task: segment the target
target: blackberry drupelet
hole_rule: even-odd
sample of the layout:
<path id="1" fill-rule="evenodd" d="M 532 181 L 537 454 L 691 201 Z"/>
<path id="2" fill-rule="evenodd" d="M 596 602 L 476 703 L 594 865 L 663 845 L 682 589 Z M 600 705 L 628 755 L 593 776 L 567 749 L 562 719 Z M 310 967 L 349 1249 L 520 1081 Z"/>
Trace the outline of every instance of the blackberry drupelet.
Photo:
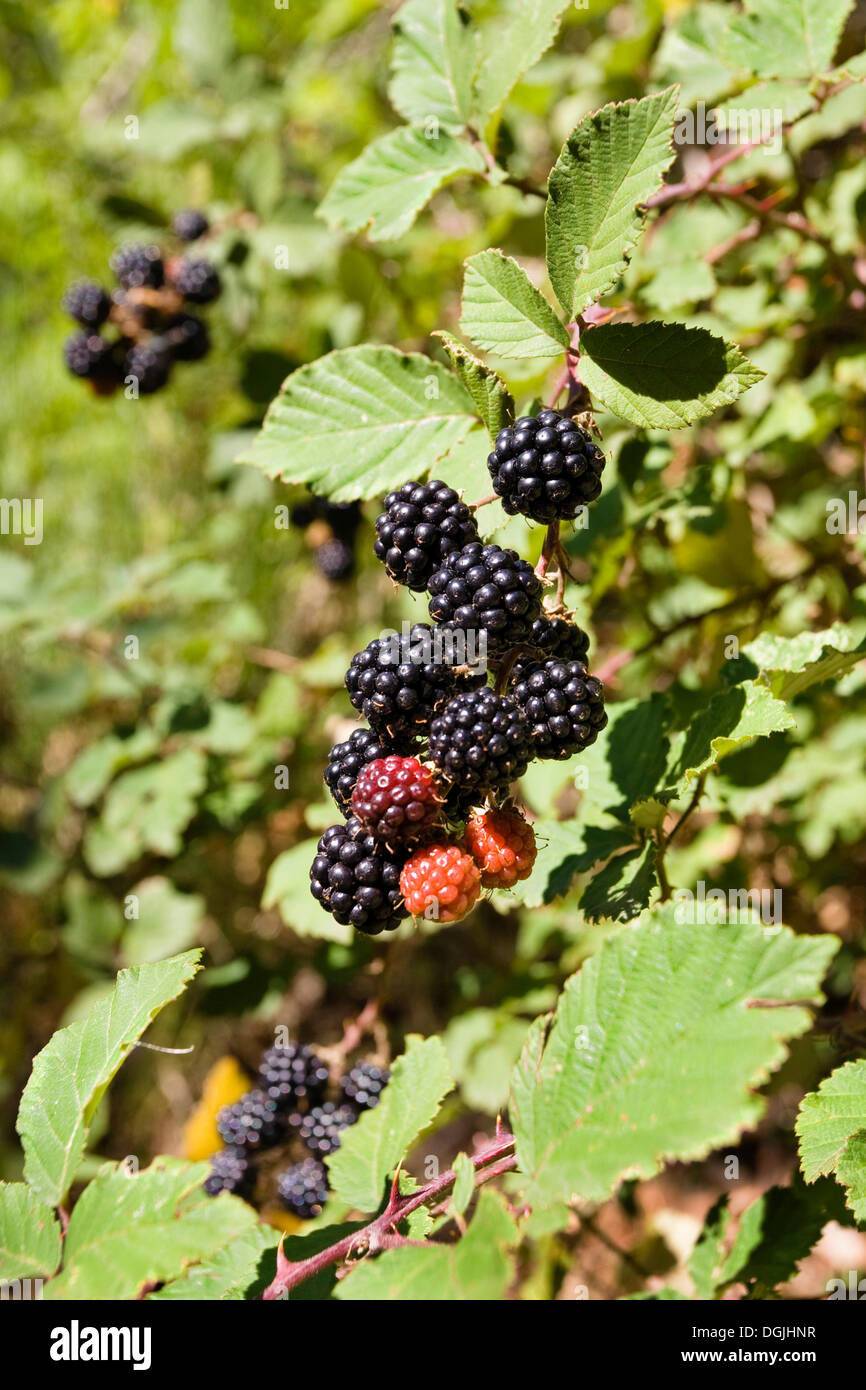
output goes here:
<path id="1" fill-rule="evenodd" d="M 345 1100 L 353 1105 L 358 1110 L 373 1109 L 378 1103 L 382 1093 L 390 1078 L 390 1071 L 373 1063 L 362 1061 L 353 1065 L 340 1081 L 340 1088 Z"/>
<path id="2" fill-rule="evenodd" d="M 225 1145 L 246 1151 L 265 1148 L 276 1143 L 281 1136 L 282 1129 L 277 1103 L 260 1089 L 255 1089 L 248 1092 L 233 1104 L 223 1107 L 217 1114 L 217 1129 Z"/>
<path id="3" fill-rule="evenodd" d="M 314 1107 L 305 1115 L 295 1114 L 290 1117 L 290 1122 L 301 1140 L 311 1153 L 323 1157 L 339 1148 L 341 1131 L 354 1123 L 358 1119 L 357 1111 L 349 1104 L 338 1105 L 329 1101 L 322 1105 Z"/>
<path id="4" fill-rule="evenodd" d="M 351 799 L 358 774 L 365 765 L 373 760 L 386 757 L 392 750 L 387 739 L 383 739 L 369 728 L 360 728 L 353 731 L 349 739 L 332 747 L 324 775 L 325 782 L 341 812 L 348 816 L 351 811 Z"/>
<path id="5" fill-rule="evenodd" d="M 457 695 L 431 723 L 429 740 L 430 754 L 437 767 L 446 779 L 462 788 L 484 790 L 499 788 L 524 774 L 531 756 L 529 723 L 516 701 L 509 696 L 497 695 L 491 688 Z"/>
<path id="6" fill-rule="evenodd" d="M 320 544 L 315 551 L 315 558 L 318 569 L 327 580 L 333 583 L 345 581 L 352 576 L 355 566 L 354 549 L 339 538 L 334 537 Z"/>
<path id="7" fill-rule="evenodd" d="M 487 464 L 495 490 L 506 512 L 512 515 L 519 513 L 546 525 L 557 519 L 573 519 L 582 507 L 595 499 L 601 492 L 601 476 L 605 463 L 604 455 L 587 432 L 557 411 L 548 409 L 533 417 L 522 417 L 498 434 Z"/>
<path id="8" fill-rule="evenodd" d="M 372 835 L 365 831 L 356 818 L 352 817 L 346 823 L 332 826 L 321 836 L 310 873 L 312 896 L 343 925 L 350 925 L 369 935 L 377 935 L 383 931 L 395 929 L 406 914 L 398 879 L 406 855 L 395 855 Z"/>
<path id="9" fill-rule="evenodd" d="M 179 211 L 174 217 L 172 223 L 172 229 L 177 237 L 184 242 L 192 242 L 204 235 L 209 229 L 209 220 L 201 211 L 191 209 Z"/>
<path id="10" fill-rule="evenodd" d="M 581 661 L 564 662 L 554 658 L 529 666 L 511 686 L 511 693 L 528 720 L 534 757 L 561 760 L 592 744 L 607 721 L 601 683 L 589 675 L 585 663 Z"/>
<path id="11" fill-rule="evenodd" d="M 67 368 L 78 378 L 95 379 L 111 375 L 113 366 L 112 345 L 96 333 L 80 333 L 68 338 L 64 346 L 64 358 Z"/>
<path id="12" fill-rule="evenodd" d="M 211 1196 L 216 1196 L 223 1192 L 242 1194 L 250 1188 L 253 1174 L 248 1157 L 240 1150 L 232 1148 L 224 1148 L 211 1157 L 211 1171 L 204 1183 L 205 1191 Z"/>
<path id="13" fill-rule="evenodd" d="M 398 738 L 417 737 L 423 734 L 432 717 L 456 690 L 458 681 L 456 667 L 435 661 L 434 631 L 428 624 L 414 624 L 410 631 L 408 644 L 396 636 L 375 639 L 352 659 L 345 681 L 351 703 L 363 715 L 374 730 Z"/>
<path id="14" fill-rule="evenodd" d="M 187 301 L 198 304 L 206 304 L 216 299 L 221 291 L 220 277 L 216 269 L 210 262 L 204 260 L 184 259 L 175 264 L 173 276 L 173 284 L 178 293 Z"/>
<path id="15" fill-rule="evenodd" d="M 206 356 L 210 348 L 210 335 L 206 324 L 198 317 L 181 313 L 171 317 L 166 321 L 163 331 L 164 339 L 173 358 L 178 361 L 196 361 Z"/>
<path id="16" fill-rule="evenodd" d="M 441 624 L 466 631 L 485 631 L 489 651 L 501 652 L 528 639 L 535 620 L 540 616 L 542 585 L 531 566 L 512 550 L 476 541 L 448 555 L 429 581 L 431 616 Z"/>
<path id="17" fill-rule="evenodd" d="M 386 841 L 404 842 L 416 838 L 440 819 L 441 801 L 431 770 L 414 757 L 392 755 L 368 763 L 359 773 L 352 797 L 352 810 L 361 823 L 375 835 Z"/>
<path id="18" fill-rule="evenodd" d="M 589 645 L 589 636 L 576 624 L 558 617 L 552 618 L 544 613 L 533 623 L 528 642 L 537 652 L 520 655 L 512 668 L 511 679 L 512 685 L 529 666 L 547 658 L 555 657 L 567 661 L 575 660 L 586 661 Z"/>
<path id="19" fill-rule="evenodd" d="M 148 288 L 160 288 L 164 282 L 164 266 L 159 246 L 134 243 L 122 246 L 112 257 L 110 264 L 120 285 L 127 289 Z"/>
<path id="20" fill-rule="evenodd" d="M 171 367 L 171 356 L 166 344 L 160 339 L 153 339 L 147 342 L 136 344 L 129 350 L 124 361 L 123 376 L 136 378 L 139 395 L 153 394 L 167 384 Z"/>
<path id="21" fill-rule="evenodd" d="M 392 579 L 414 591 L 424 591 L 434 570 L 438 568 L 447 555 L 478 539 L 476 523 L 469 508 L 452 488 L 437 479 L 425 483 L 407 482 L 384 498 L 384 511 L 377 517 L 374 553 L 383 563 Z"/>
<path id="22" fill-rule="evenodd" d="M 63 297 L 63 308 L 67 314 L 85 328 L 98 328 L 108 318 L 111 307 L 111 300 L 105 289 L 97 283 L 92 281 L 82 280 L 69 287 Z"/>
<path id="23" fill-rule="evenodd" d="M 316 1159 L 308 1158 L 285 1170 L 278 1178 L 278 1190 L 282 1200 L 290 1212 L 303 1219 L 311 1219 L 320 1214 L 327 1200 L 329 1187 L 327 1172 L 323 1164 Z"/>
<path id="24" fill-rule="evenodd" d="M 263 1055 L 258 1073 L 259 1086 L 280 1111 L 294 1108 L 300 1100 L 315 1101 L 322 1096 L 328 1081 L 328 1068 L 309 1046 L 296 1043 L 290 1043 L 284 1046 L 276 1046 L 266 1051 Z"/>

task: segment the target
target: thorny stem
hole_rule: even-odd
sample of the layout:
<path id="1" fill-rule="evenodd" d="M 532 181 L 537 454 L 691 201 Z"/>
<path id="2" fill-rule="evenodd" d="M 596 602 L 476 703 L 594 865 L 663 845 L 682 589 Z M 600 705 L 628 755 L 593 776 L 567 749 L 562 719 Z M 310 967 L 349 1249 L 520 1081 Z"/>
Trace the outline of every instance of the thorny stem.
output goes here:
<path id="1" fill-rule="evenodd" d="M 386 1209 L 365 1227 L 306 1260 L 292 1263 L 283 1255 L 281 1242 L 277 1258 L 277 1271 L 274 1279 L 262 1295 L 263 1301 L 273 1301 L 325 1269 L 352 1257 L 381 1250 L 392 1236 L 401 1234 L 394 1228 L 414 1211 L 452 1187 L 458 1176 L 452 1168 L 415 1193 L 400 1197 L 395 1180 Z M 517 1163 L 516 1156 L 511 1151 L 516 1143 L 513 1134 L 503 1134 L 490 1147 L 471 1158 L 476 1174 L 476 1188 L 485 1182 L 515 1168 Z"/>

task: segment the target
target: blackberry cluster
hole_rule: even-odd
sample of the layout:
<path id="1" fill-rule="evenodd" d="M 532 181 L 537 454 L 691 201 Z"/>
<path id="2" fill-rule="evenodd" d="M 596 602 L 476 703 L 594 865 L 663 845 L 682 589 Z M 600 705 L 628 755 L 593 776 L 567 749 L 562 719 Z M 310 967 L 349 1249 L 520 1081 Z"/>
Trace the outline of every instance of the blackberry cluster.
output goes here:
<path id="1" fill-rule="evenodd" d="M 542 584 L 532 567 L 512 550 L 474 541 L 447 556 L 429 580 L 429 609 L 431 617 L 441 624 L 467 632 L 485 633 L 488 654 L 500 653 L 527 640 L 531 633 L 533 624 L 541 615 Z"/>
<path id="2" fill-rule="evenodd" d="M 529 730 L 534 757 L 561 760 L 587 747 L 595 741 L 599 732 L 607 723 L 601 683 L 590 676 L 584 662 L 552 659 L 529 666 L 512 686 L 513 696 L 529 723 Z"/>
<path id="3" fill-rule="evenodd" d="M 306 541 L 313 551 L 318 569 L 329 582 L 340 583 L 350 579 L 355 573 L 355 545 L 357 533 L 362 521 L 362 512 L 359 502 L 333 503 L 323 498 L 313 496 L 291 509 L 291 523 L 304 531 Z"/>
<path id="4" fill-rule="evenodd" d="M 346 823 L 333 825 L 320 838 L 310 873 L 312 894 L 339 924 L 352 926 L 368 935 L 376 935 L 395 928 L 406 914 L 398 881 L 404 860 L 392 853 L 383 841 L 375 839 L 353 816 Z"/>
<path id="5" fill-rule="evenodd" d="M 260 1154 L 273 1150 L 275 1159 L 300 1159 L 276 1174 L 276 1190 L 282 1204 L 295 1215 L 306 1220 L 319 1214 L 328 1196 L 328 1173 L 320 1160 L 339 1147 L 343 1130 L 356 1122 L 364 1111 L 377 1106 L 391 1073 L 367 1058 L 353 1063 L 341 1078 L 332 1099 L 327 1097 L 329 1069 L 311 1047 L 297 1042 L 270 1048 L 262 1054 L 257 1075 L 258 1087 L 217 1113 L 217 1128 L 225 1146 L 211 1158 L 211 1170 L 203 1185 L 208 1195 L 215 1197 L 226 1191 L 252 1200 L 259 1193 L 263 1202 L 267 1201 L 268 1174 L 276 1173 L 277 1165 L 266 1160 L 260 1165 Z"/>
<path id="6" fill-rule="evenodd" d="M 437 479 L 426 483 L 408 482 L 386 496 L 383 511 L 377 518 L 374 551 L 393 580 L 419 592 L 427 589 L 430 578 L 447 556 L 478 539 L 477 525 L 469 508 L 452 488 Z"/>
<path id="7" fill-rule="evenodd" d="M 72 374 L 88 381 L 95 394 L 108 395 L 134 382 L 138 395 L 154 394 L 168 383 L 174 363 L 197 361 L 207 355 L 211 344 L 206 324 L 184 306 L 207 304 L 219 296 L 221 288 L 218 270 L 205 259 L 167 256 L 158 244 L 132 243 L 119 247 L 109 262 L 119 287 L 111 294 L 95 281 L 81 281 L 69 287 L 63 298 L 63 308 L 83 330 L 66 340 L 63 359 Z M 190 210 L 177 214 L 172 226 L 179 242 L 195 241 L 209 231 L 205 214 Z M 104 336 L 108 326 L 114 330 L 113 337 Z"/>
<path id="8" fill-rule="evenodd" d="M 601 491 L 601 476 L 605 463 L 604 455 L 587 432 L 557 411 L 548 409 L 533 417 L 521 417 L 514 424 L 500 431 L 487 461 L 495 493 L 500 497 L 504 510 L 511 515 L 519 513 L 546 525 L 558 519 L 573 519 L 582 508 L 597 498 Z"/>

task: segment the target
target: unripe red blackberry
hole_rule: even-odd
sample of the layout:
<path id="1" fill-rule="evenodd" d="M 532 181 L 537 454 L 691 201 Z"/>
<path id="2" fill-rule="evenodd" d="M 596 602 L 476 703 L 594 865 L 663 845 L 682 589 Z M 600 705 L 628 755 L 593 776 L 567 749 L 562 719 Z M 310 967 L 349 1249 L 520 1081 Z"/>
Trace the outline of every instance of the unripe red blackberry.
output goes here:
<path id="1" fill-rule="evenodd" d="M 391 578 L 415 591 L 425 591 L 431 575 L 447 555 L 478 538 L 477 528 L 471 511 L 452 488 L 437 479 L 426 483 L 408 482 L 384 498 L 384 510 L 376 520 L 375 554 L 384 564 Z"/>
<path id="2" fill-rule="evenodd" d="M 507 888 L 529 876 L 535 861 L 537 852 L 534 832 L 531 825 L 514 810 L 490 809 L 472 817 L 467 823 L 465 833 L 466 845 L 481 870 L 481 883 L 484 888 Z"/>
<path id="3" fill-rule="evenodd" d="M 245 1151 L 263 1149 L 276 1143 L 281 1136 L 282 1127 L 276 1101 L 257 1088 L 248 1092 L 233 1104 L 223 1107 L 217 1114 L 217 1129 L 225 1145 Z"/>
<path id="4" fill-rule="evenodd" d="M 345 681 L 352 705 L 362 713 L 374 730 L 392 737 L 418 737 L 424 734 L 432 717 L 458 688 L 457 668 L 431 659 L 435 654 L 434 630 L 428 624 L 414 624 L 409 634 L 409 643 L 404 643 L 398 636 L 377 638 L 353 657 Z"/>
<path id="5" fill-rule="evenodd" d="M 489 652 L 500 652 L 527 640 L 535 620 L 540 616 L 542 585 L 531 566 L 512 550 L 476 541 L 447 556 L 429 579 L 429 613 L 439 623 L 468 632 L 485 632 Z"/>
<path id="6" fill-rule="evenodd" d="M 535 417 L 522 417 L 498 434 L 487 464 L 495 490 L 506 512 L 512 515 L 519 513 L 546 525 L 557 519 L 573 519 L 581 509 L 600 494 L 604 455 L 588 433 L 558 411 L 547 409 Z"/>
<path id="7" fill-rule="evenodd" d="M 396 855 L 363 828 L 353 816 L 344 824 L 331 826 L 320 839 L 310 873 L 312 896 L 343 925 L 350 925 L 370 936 L 395 929 L 406 914 L 399 883 L 399 874 L 406 855 Z"/>
<path id="8" fill-rule="evenodd" d="M 590 676 L 584 661 L 565 662 L 551 659 L 529 666 L 511 686 L 511 693 L 529 722 L 533 754 L 537 758 L 562 760 L 591 745 L 607 723 L 601 682 Z"/>
<path id="9" fill-rule="evenodd" d="M 369 762 L 359 773 L 352 796 L 352 808 L 359 821 L 375 835 L 387 841 L 404 842 L 414 838 L 437 822 L 440 817 L 441 802 L 432 771 L 416 758 L 393 755 Z"/>
<path id="10" fill-rule="evenodd" d="M 327 1171 L 322 1163 L 312 1158 L 307 1158 L 300 1163 L 293 1165 L 280 1174 L 278 1181 L 278 1191 L 283 1202 L 290 1212 L 303 1219 L 312 1219 L 320 1214 L 327 1200 L 329 1188 Z"/>
<path id="11" fill-rule="evenodd" d="M 290 1043 L 284 1046 L 275 1046 L 263 1054 L 258 1073 L 259 1087 L 276 1105 L 279 1110 L 293 1109 L 300 1100 L 317 1101 L 323 1094 L 328 1082 L 328 1068 L 309 1046 L 296 1043 Z"/>
<path id="12" fill-rule="evenodd" d="M 355 1123 L 358 1117 L 356 1110 L 349 1104 L 338 1105 L 329 1101 L 320 1106 L 315 1106 L 306 1114 L 295 1114 L 290 1117 L 290 1124 L 295 1130 L 303 1143 L 313 1155 L 323 1157 L 340 1147 L 340 1137 L 342 1130 Z"/>
<path id="13" fill-rule="evenodd" d="M 378 1103 L 382 1093 L 390 1078 L 390 1071 L 370 1062 L 362 1061 L 354 1064 L 341 1079 L 340 1086 L 343 1097 L 358 1110 L 373 1109 Z"/>
<path id="14" fill-rule="evenodd" d="M 461 919 L 471 910 L 481 893 L 480 870 L 470 855 L 455 844 L 439 844 L 421 847 L 407 861 L 401 874 L 400 881 L 407 908 L 414 916 L 450 923 Z"/>
<path id="15" fill-rule="evenodd" d="M 526 716 L 510 696 L 500 696 L 488 688 L 455 696 L 431 723 L 429 741 L 430 755 L 445 779 L 459 787 L 484 791 L 501 787 L 524 774 L 531 756 L 529 727 Z"/>

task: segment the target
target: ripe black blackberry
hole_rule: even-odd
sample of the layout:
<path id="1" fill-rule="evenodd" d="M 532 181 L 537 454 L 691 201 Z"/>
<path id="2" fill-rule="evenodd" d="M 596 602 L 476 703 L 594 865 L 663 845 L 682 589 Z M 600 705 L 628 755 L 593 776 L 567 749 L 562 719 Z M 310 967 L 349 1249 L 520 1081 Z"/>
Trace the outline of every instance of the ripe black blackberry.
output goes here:
<path id="1" fill-rule="evenodd" d="M 466 631 L 482 631 L 486 633 L 488 650 L 495 654 L 527 640 L 535 620 L 540 616 L 542 585 L 531 566 L 513 550 L 475 541 L 448 555 L 431 577 L 429 583 L 431 616 L 441 624 Z"/>
<path id="2" fill-rule="evenodd" d="M 70 286 L 65 293 L 63 299 L 63 307 L 66 313 L 85 328 L 98 328 L 108 317 L 111 307 L 111 300 L 105 289 L 97 283 L 92 281 L 82 280 Z"/>
<path id="3" fill-rule="evenodd" d="M 164 282 L 164 266 L 162 257 L 158 246 L 133 243 L 122 246 L 112 257 L 110 263 L 119 284 L 126 289 L 133 289 L 145 287 L 160 288 Z"/>
<path id="4" fill-rule="evenodd" d="M 168 381 L 172 360 L 168 347 L 162 339 L 152 339 L 146 342 L 135 344 L 126 355 L 123 370 L 124 378 L 134 377 L 140 395 L 152 394 L 161 389 Z"/>
<path id="5" fill-rule="evenodd" d="M 246 1152 L 271 1146 L 278 1141 L 282 1133 L 282 1125 L 276 1102 L 258 1088 L 248 1092 L 233 1104 L 223 1107 L 217 1114 L 217 1129 L 225 1145 Z"/>
<path id="6" fill-rule="evenodd" d="M 425 483 L 407 482 L 384 498 L 384 510 L 376 520 L 375 554 L 384 564 L 391 578 L 414 591 L 425 591 L 431 575 L 447 555 L 478 539 L 477 525 L 469 508 L 452 488 L 437 479 Z"/>
<path id="7" fill-rule="evenodd" d="M 343 582 L 353 575 L 355 564 L 354 549 L 339 538 L 334 537 L 320 544 L 315 551 L 316 566 L 326 579 L 333 583 Z"/>
<path id="8" fill-rule="evenodd" d="M 86 332 L 70 336 L 64 346 L 64 358 L 67 368 L 77 377 L 94 380 L 111 375 L 113 364 L 113 345 L 109 343 L 98 334 Z"/>
<path id="9" fill-rule="evenodd" d="M 445 778 L 461 788 L 483 790 L 498 788 L 521 776 L 526 771 L 531 755 L 528 721 L 513 698 L 499 695 L 489 688 L 457 695 L 431 723 L 429 739 L 430 755 Z"/>
<path id="10" fill-rule="evenodd" d="M 215 267 L 208 261 L 197 259 L 183 259 L 175 264 L 172 278 L 174 287 L 183 298 L 191 303 L 204 304 L 215 300 L 221 292 L 221 284 L 219 275 Z"/>
<path id="11" fill-rule="evenodd" d="M 605 463 L 604 455 L 587 432 L 555 410 L 546 409 L 534 417 L 522 417 L 498 434 L 487 464 L 495 490 L 506 512 L 512 515 L 519 513 L 546 524 L 558 519 L 573 519 L 582 507 L 595 499 L 601 492 L 601 476 Z"/>
<path id="12" fill-rule="evenodd" d="M 294 1108 L 301 1099 L 314 1102 L 322 1096 L 328 1081 L 328 1068 L 309 1046 L 296 1043 L 290 1043 L 284 1046 L 275 1046 L 264 1053 L 259 1067 L 258 1078 L 260 1088 L 280 1111 Z"/>
<path id="13" fill-rule="evenodd" d="M 320 838 L 310 873 L 311 893 L 339 924 L 352 926 L 368 935 L 377 935 L 384 931 L 395 929 L 406 915 L 398 879 L 407 854 L 396 855 L 363 829 L 354 816 L 345 823 L 331 826 Z"/>
<path id="14" fill-rule="evenodd" d="M 511 686 L 512 695 L 528 719 L 534 757 L 561 760 L 591 745 L 607 722 L 601 683 L 589 675 L 585 663 L 581 661 L 564 662 L 554 658 L 529 666 Z"/>
<path id="15" fill-rule="evenodd" d="M 278 1178 L 278 1190 L 282 1200 L 290 1212 L 303 1219 L 311 1219 L 320 1214 L 327 1200 L 329 1187 L 327 1171 L 322 1163 L 312 1158 L 307 1158 L 285 1170 Z"/>
<path id="16" fill-rule="evenodd" d="M 295 1114 L 290 1117 L 290 1123 L 296 1131 L 300 1139 L 312 1154 L 323 1157 L 339 1148 L 341 1131 L 354 1123 L 358 1119 L 357 1111 L 349 1104 L 338 1105 L 329 1101 L 322 1105 L 314 1107 L 305 1115 Z"/>
<path id="17" fill-rule="evenodd" d="M 588 651 L 590 638 L 578 625 L 558 617 L 552 618 L 543 613 L 534 623 L 527 643 L 537 650 L 533 653 L 521 654 L 513 666 L 511 674 L 511 685 L 515 683 L 530 665 L 547 658 L 554 657 L 567 661 L 576 660 L 585 661 Z"/>
<path id="18" fill-rule="evenodd" d="M 180 211 L 173 217 L 172 228 L 176 236 L 184 242 L 192 242 L 204 235 L 209 229 L 209 220 L 201 211 L 191 209 Z"/>
<path id="19" fill-rule="evenodd" d="M 414 624 L 409 633 L 407 642 L 396 636 L 375 639 L 352 659 L 345 681 L 351 703 L 363 715 L 374 730 L 396 738 L 417 737 L 424 733 L 431 718 L 457 689 L 458 679 L 455 667 L 436 660 L 438 649 L 434 631 L 428 624 Z"/>
<path id="20" fill-rule="evenodd" d="M 192 361 L 199 360 L 206 356 L 210 348 L 210 338 L 208 329 L 204 321 L 194 316 L 181 313 L 170 317 L 165 323 L 163 330 L 164 340 L 173 358 L 179 361 Z"/>
<path id="21" fill-rule="evenodd" d="M 332 747 L 324 775 L 325 782 L 341 812 L 348 817 L 351 811 L 351 799 L 357 777 L 362 767 L 373 760 L 386 757 L 393 750 L 388 739 L 381 739 L 380 735 L 367 728 L 360 728 L 353 731 L 349 739 Z"/>
<path id="22" fill-rule="evenodd" d="M 223 1192 L 236 1193 L 240 1195 L 249 1190 L 252 1184 L 253 1171 L 248 1158 L 242 1150 L 227 1147 L 217 1152 L 211 1159 L 211 1171 L 204 1183 L 205 1191 L 211 1196 L 216 1196 Z"/>
<path id="23" fill-rule="evenodd" d="M 378 1103 L 382 1093 L 390 1078 L 390 1071 L 373 1063 L 362 1061 L 354 1064 L 341 1079 L 340 1084 L 341 1091 L 346 1100 L 358 1110 L 373 1109 Z"/>

